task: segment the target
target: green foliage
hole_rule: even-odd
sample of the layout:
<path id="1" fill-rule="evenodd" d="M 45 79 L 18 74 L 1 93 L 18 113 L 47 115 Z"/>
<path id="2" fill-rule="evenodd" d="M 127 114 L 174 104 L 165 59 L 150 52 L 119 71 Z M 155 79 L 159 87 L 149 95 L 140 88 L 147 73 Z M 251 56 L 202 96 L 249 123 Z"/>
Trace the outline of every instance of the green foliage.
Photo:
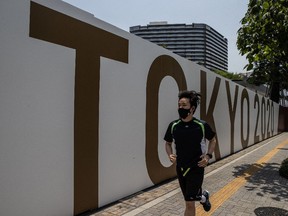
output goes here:
<path id="1" fill-rule="evenodd" d="M 231 80 L 241 80 L 243 79 L 241 75 L 239 74 L 235 74 L 233 73 L 220 70 L 214 70 L 215 73 L 224 77 Z"/>
<path id="2" fill-rule="evenodd" d="M 283 177 L 287 178 L 288 180 L 288 158 L 284 160 L 281 165 L 279 170 L 279 174 Z"/>
<path id="3" fill-rule="evenodd" d="M 278 98 L 274 98 L 275 101 L 279 100 L 279 87 L 283 89 L 283 85 L 287 85 L 288 71 L 288 42 L 287 38 L 288 32 L 288 0 L 250 0 L 247 11 L 244 17 L 241 21 L 242 26 L 238 31 L 237 46 L 240 52 L 240 54 L 245 55 L 249 63 L 246 66 L 247 70 L 253 70 L 253 74 L 250 81 L 257 82 L 254 84 L 270 84 L 271 88 L 275 87 L 276 92 L 278 87 Z"/>
<path id="4" fill-rule="evenodd" d="M 167 45 L 165 44 L 159 44 L 159 46 L 160 46 L 167 49 Z"/>

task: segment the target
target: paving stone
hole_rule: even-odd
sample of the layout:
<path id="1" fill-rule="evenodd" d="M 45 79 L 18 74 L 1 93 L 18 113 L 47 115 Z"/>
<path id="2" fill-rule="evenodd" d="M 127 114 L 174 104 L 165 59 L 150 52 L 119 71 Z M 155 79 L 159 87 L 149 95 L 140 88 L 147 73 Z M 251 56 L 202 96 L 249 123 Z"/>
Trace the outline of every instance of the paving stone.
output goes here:
<path id="1" fill-rule="evenodd" d="M 213 212 L 212 216 L 284 216 L 288 215 L 288 179 L 279 176 L 278 172 L 281 162 L 288 157 L 288 147 L 280 149 L 277 154 L 264 164 L 257 164 L 256 162 L 275 148 L 279 144 L 284 141 L 288 140 L 288 133 L 282 133 L 234 154 L 233 155 L 211 164 L 205 170 L 205 177 L 203 187 L 209 191 L 212 195 L 216 193 L 236 178 L 245 178 L 245 183 L 222 204 Z M 115 216 L 113 215 L 122 216 L 177 216 L 184 215 L 185 205 L 182 194 L 180 192 L 177 179 L 172 179 L 164 184 L 159 185 L 118 201 L 118 202 L 111 206 L 104 207 L 89 216 Z M 249 167 L 260 169 L 249 178 L 243 177 Z M 228 191 L 224 192 L 223 197 L 232 189 L 228 187 Z M 165 195 L 165 199 L 158 200 Z M 207 216 L 207 213 L 202 214 Z"/>

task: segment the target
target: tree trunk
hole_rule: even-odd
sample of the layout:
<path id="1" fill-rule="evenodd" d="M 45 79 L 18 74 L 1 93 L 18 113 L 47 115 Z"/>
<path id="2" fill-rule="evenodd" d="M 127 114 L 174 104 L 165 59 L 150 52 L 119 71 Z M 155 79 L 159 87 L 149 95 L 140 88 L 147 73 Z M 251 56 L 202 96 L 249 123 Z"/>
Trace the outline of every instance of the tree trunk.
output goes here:
<path id="1" fill-rule="evenodd" d="M 280 83 L 278 82 L 272 82 L 272 85 L 270 95 L 270 99 L 275 102 L 278 103 L 279 103 L 280 97 Z"/>

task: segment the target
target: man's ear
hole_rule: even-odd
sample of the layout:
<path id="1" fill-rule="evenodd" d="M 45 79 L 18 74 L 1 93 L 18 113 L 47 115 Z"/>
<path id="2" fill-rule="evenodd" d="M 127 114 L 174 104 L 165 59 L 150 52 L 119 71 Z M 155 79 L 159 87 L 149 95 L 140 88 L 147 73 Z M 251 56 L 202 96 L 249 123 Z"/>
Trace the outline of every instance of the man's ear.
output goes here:
<path id="1" fill-rule="evenodd" d="M 194 114 L 195 110 L 195 106 L 192 106 L 190 110 L 192 111 L 190 112 Z"/>

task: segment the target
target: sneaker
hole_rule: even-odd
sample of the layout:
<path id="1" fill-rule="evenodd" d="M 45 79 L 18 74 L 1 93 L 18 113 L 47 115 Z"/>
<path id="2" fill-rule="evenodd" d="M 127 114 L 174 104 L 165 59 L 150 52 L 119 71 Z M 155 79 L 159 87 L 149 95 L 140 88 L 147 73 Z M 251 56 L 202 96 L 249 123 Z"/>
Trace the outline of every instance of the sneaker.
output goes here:
<path id="1" fill-rule="evenodd" d="M 199 202 L 203 205 L 204 210 L 207 212 L 211 209 L 211 204 L 209 200 L 209 192 L 206 190 L 204 190 L 202 194 L 202 195 L 206 197 L 206 201 L 203 203 Z"/>

